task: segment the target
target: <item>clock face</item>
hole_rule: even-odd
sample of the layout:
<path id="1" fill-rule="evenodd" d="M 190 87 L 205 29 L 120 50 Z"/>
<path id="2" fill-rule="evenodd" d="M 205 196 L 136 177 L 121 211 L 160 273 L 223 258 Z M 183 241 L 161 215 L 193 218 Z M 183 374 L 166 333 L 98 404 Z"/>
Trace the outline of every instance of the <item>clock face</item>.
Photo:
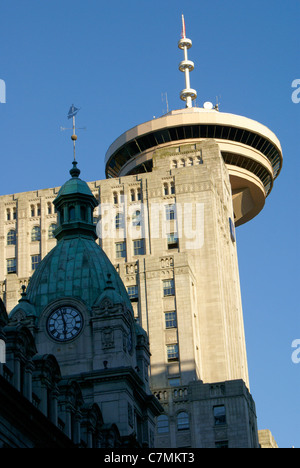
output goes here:
<path id="1" fill-rule="evenodd" d="M 81 332 L 83 325 L 83 318 L 80 312 L 74 308 L 69 306 L 62 307 L 57 309 L 50 314 L 47 321 L 47 330 L 50 336 L 55 340 L 61 342 L 66 342 L 73 339 Z"/>

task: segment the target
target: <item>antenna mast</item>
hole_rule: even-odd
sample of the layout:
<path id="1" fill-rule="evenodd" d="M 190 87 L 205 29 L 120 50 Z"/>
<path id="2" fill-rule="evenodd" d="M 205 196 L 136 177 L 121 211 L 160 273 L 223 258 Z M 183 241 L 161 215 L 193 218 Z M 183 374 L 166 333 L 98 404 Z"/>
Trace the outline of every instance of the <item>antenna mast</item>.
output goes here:
<path id="1" fill-rule="evenodd" d="M 73 131 L 71 138 L 71 139 L 73 142 L 73 149 L 74 161 L 76 161 L 76 149 L 75 147 L 77 139 L 76 130 L 75 116 L 76 116 L 80 109 L 75 107 L 73 103 L 69 110 L 68 115 L 68 119 L 72 119 L 72 126 L 71 130 Z M 67 128 L 61 127 L 61 130 L 69 130 L 69 128 Z M 83 127 L 79 129 L 85 130 L 86 128 L 87 127 Z"/>
<path id="2" fill-rule="evenodd" d="M 183 101 L 186 101 L 186 108 L 192 108 L 192 101 L 196 99 L 197 95 L 197 91 L 190 87 L 190 77 L 189 73 L 194 70 L 194 62 L 188 60 L 188 55 L 187 50 L 192 47 L 192 41 L 186 37 L 186 31 L 185 24 L 184 15 L 182 15 L 182 31 L 181 38 L 177 46 L 184 51 L 184 60 L 180 62 L 179 66 L 179 70 L 185 73 L 185 89 L 181 90 L 180 97 Z"/>

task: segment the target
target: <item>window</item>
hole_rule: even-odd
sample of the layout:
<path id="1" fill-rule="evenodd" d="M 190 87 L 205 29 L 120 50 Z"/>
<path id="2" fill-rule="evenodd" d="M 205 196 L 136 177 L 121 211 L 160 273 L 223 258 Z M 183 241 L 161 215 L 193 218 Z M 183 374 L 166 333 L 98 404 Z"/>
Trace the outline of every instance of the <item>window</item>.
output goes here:
<path id="1" fill-rule="evenodd" d="M 219 406 L 214 406 L 213 408 L 214 420 L 215 426 L 220 425 L 225 425 L 226 423 L 226 412 L 224 404 Z"/>
<path id="2" fill-rule="evenodd" d="M 55 237 L 54 234 L 55 229 L 56 231 L 57 226 L 56 224 L 52 224 L 49 226 L 48 233 L 48 237 L 49 239 L 53 239 Z"/>
<path id="3" fill-rule="evenodd" d="M 11 214 L 10 209 L 7 209 L 6 212 L 6 217 L 7 221 L 10 221 L 11 219 Z"/>
<path id="4" fill-rule="evenodd" d="M 47 211 L 48 215 L 52 214 L 52 204 L 53 203 L 49 202 L 47 204 Z"/>
<path id="5" fill-rule="evenodd" d="M 218 448 L 225 449 L 229 448 L 229 445 L 227 440 L 225 441 L 219 441 L 215 442 L 215 448 Z"/>
<path id="6" fill-rule="evenodd" d="M 115 228 L 117 229 L 121 229 L 125 227 L 124 218 L 124 217 L 123 213 L 118 213 L 115 218 Z"/>
<path id="7" fill-rule="evenodd" d="M 157 433 L 159 434 L 168 433 L 169 431 L 169 423 L 168 416 L 166 415 L 161 415 L 157 417 Z"/>
<path id="8" fill-rule="evenodd" d="M 125 258 L 126 256 L 126 242 L 124 241 L 122 242 L 120 242 L 116 243 L 116 258 Z"/>
<path id="9" fill-rule="evenodd" d="M 132 188 L 130 191 L 131 202 L 134 202 L 135 200 L 135 192 Z"/>
<path id="10" fill-rule="evenodd" d="M 179 359 L 179 352 L 178 345 L 177 343 L 175 344 L 167 345 L 167 361 L 170 362 L 178 361 Z"/>
<path id="11" fill-rule="evenodd" d="M 71 221 L 75 220 L 75 208 L 76 207 L 72 206 L 70 207 L 69 208 L 69 221 Z"/>
<path id="12" fill-rule="evenodd" d="M 169 279 L 171 280 L 163 280 L 163 293 L 164 297 L 169 296 L 174 296 L 175 294 L 174 279 Z"/>
<path id="13" fill-rule="evenodd" d="M 167 185 L 167 183 L 164 183 L 164 194 L 166 197 L 169 193 L 168 183 Z"/>
<path id="14" fill-rule="evenodd" d="M 171 311 L 169 312 L 165 312 L 165 326 L 167 329 L 170 328 L 176 328 L 177 326 L 177 322 L 176 311 Z"/>
<path id="15" fill-rule="evenodd" d="M 175 194 L 175 186 L 174 182 L 171 182 L 170 185 L 170 190 L 171 194 Z"/>
<path id="16" fill-rule="evenodd" d="M 178 239 L 177 234 L 173 233 L 172 233 L 168 235 L 167 242 L 168 246 L 168 250 L 175 249 L 179 248 L 178 247 Z"/>
<path id="17" fill-rule="evenodd" d="M 10 230 L 7 235 L 7 245 L 16 245 L 16 231 L 14 230 Z"/>
<path id="18" fill-rule="evenodd" d="M 141 224 L 141 213 L 139 210 L 135 212 L 132 217 L 132 222 L 133 226 L 140 226 Z"/>
<path id="19" fill-rule="evenodd" d="M 141 193 L 141 189 L 139 187 L 137 190 L 137 200 L 140 201 L 141 201 L 142 197 Z"/>
<path id="20" fill-rule="evenodd" d="M 176 219 L 175 206 L 173 203 L 172 205 L 168 205 L 165 207 L 166 213 L 166 220 L 174 220 Z"/>
<path id="21" fill-rule="evenodd" d="M 41 216 L 41 206 L 39 203 L 37 206 L 37 216 Z"/>
<path id="22" fill-rule="evenodd" d="M 14 259 L 7 259 L 7 272 L 8 274 L 12 273 L 16 273 L 16 258 L 12 258 Z"/>
<path id="23" fill-rule="evenodd" d="M 189 416 L 187 412 L 181 411 L 177 416 L 177 430 L 180 431 L 185 430 L 189 430 Z"/>
<path id="24" fill-rule="evenodd" d="M 16 220 L 17 218 L 17 209 L 15 208 L 13 208 L 13 219 Z"/>
<path id="25" fill-rule="evenodd" d="M 113 200 L 114 204 L 118 204 L 118 196 L 117 192 L 114 192 L 113 195 Z"/>
<path id="26" fill-rule="evenodd" d="M 33 272 L 37 267 L 41 260 L 41 255 L 39 254 L 40 255 L 35 255 L 31 256 L 31 268 Z"/>
<path id="27" fill-rule="evenodd" d="M 138 299 L 138 286 L 136 285 L 132 286 L 129 286 L 127 289 L 128 294 L 131 301 L 136 302 Z"/>
<path id="28" fill-rule="evenodd" d="M 86 221 L 87 219 L 87 215 L 86 217 L 87 213 L 86 208 L 85 206 L 81 206 L 80 209 L 80 216 L 82 221 Z"/>
<path id="29" fill-rule="evenodd" d="M 145 254 L 144 243 L 144 239 L 137 239 L 139 240 L 134 240 L 133 243 L 134 256 L 140 255 L 144 255 Z"/>
<path id="30" fill-rule="evenodd" d="M 41 234 L 40 227 L 38 226 L 34 226 L 31 233 L 31 241 L 33 242 L 42 240 L 41 239 Z"/>

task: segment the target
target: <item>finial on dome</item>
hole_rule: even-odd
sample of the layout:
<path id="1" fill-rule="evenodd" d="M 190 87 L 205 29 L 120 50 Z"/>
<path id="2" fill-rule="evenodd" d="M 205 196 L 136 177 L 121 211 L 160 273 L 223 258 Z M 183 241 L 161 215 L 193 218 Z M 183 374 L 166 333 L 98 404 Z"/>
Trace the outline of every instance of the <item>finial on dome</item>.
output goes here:
<path id="1" fill-rule="evenodd" d="M 71 140 L 73 141 L 73 151 L 74 161 L 76 161 L 76 143 L 77 139 L 76 130 L 75 118 L 80 109 L 75 107 L 73 103 L 69 110 L 68 115 L 68 119 L 72 119 L 73 123 L 72 128 L 73 132 L 71 136 Z M 61 127 L 61 130 L 70 130 L 70 128 L 67 128 Z M 79 129 L 85 130 L 86 128 L 87 127 L 83 127 Z"/>
<path id="2" fill-rule="evenodd" d="M 80 171 L 78 167 L 77 169 L 77 164 L 78 164 L 76 160 L 74 160 L 72 164 L 73 164 L 73 167 L 70 171 L 70 175 L 73 177 L 71 178 L 78 178 L 79 176 L 81 171 Z"/>

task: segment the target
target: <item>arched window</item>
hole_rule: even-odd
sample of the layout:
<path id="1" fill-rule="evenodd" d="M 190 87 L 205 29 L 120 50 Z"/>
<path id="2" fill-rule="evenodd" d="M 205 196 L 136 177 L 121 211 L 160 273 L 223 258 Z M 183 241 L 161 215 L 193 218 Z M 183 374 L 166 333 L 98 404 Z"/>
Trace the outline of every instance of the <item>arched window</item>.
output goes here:
<path id="1" fill-rule="evenodd" d="M 11 212 L 9 208 L 6 210 L 6 218 L 8 221 L 11 220 Z"/>
<path id="2" fill-rule="evenodd" d="M 42 240 L 41 239 L 41 231 L 39 226 L 34 226 L 31 233 L 31 241 L 33 242 Z"/>
<path id="3" fill-rule="evenodd" d="M 169 188 L 167 183 L 164 183 L 163 190 L 164 188 L 164 193 L 165 197 L 167 195 L 169 195 Z"/>
<path id="4" fill-rule="evenodd" d="M 168 433 L 169 431 L 169 423 L 168 416 L 166 415 L 161 415 L 157 417 L 157 433 L 159 434 Z"/>
<path id="5" fill-rule="evenodd" d="M 135 193 L 134 189 L 132 189 L 130 190 L 131 202 L 134 202 L 135 200 Z"/>
<path id="6" fill-rule="evenodd" d="M 69 208 L 69 221 L 73 221 L 75 218 L 75 208 L 76 207 L 72 206 L 70 207 Z"/>
<path id="7" fill-rule="evenodd" d="M 188 430 L 190 426 L 189 425 L 189 417 L 188 413 L 182 411 L 178 413 L 177 418 L 177 430 L 180 431 L 184 430 Z"/>
<path id="8" fill-rule="evenodd" d="M 14 230 L 10 230 L 7 235 L 7 245 L 16 245 L 16 231 Z"/>
<path id="9" fill-rule="evenodd" d="M 173 159 L 171 168 L 177 168 L 177 160 L 174 160 Z"/>
<path id="10" fill-rule="evenodd" d="M 49 202 L 47 204 L 47 211 L 48 215 L 52 214 L 52 204 L 53 203 Z"/>
<path id="11" fill-rule="evenodd" d="M 35 206 L 33 205 L 31 205 L 30 210 L 31 217 L 34 217 L 35 215 Z"/>
<path id="12" fill-rule="evenodd" d="M 113 194 L 113 200 L 114 204 L 118 204 L 118 194 L 119 193 L 115 192 Z"/>
<path id="13" fill-rule="evenodd" d="M 52 224 L 49 226 L 48 233 L 48 237 L 49 239 L 53 239 L 55 237 L 54 234 L 55 229 L 56 231 L 57 226 L 56 224 Z"/>

